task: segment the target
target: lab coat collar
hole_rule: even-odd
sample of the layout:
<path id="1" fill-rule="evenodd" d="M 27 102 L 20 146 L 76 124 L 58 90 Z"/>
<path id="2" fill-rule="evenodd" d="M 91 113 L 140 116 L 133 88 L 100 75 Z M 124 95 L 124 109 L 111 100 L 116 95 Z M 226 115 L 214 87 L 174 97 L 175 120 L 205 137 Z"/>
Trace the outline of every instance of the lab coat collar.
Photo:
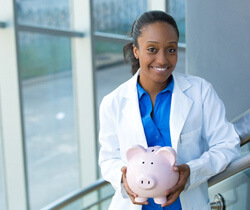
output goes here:
<path id="1" fill-rule="evenodd" d="M 135 99 L 134 98 L 135 93 L 137 96 L 137 83 L 138 77 L 140 74 L 140 67 L 137 72 L 134 75 L 128 82 L 128 90 L 125 94 L 124 96 L 127 98 L 131 98 Z"/>
<path id="2" fill-rule="evenodd" d="M 129 126 L 134 130 L 132 131 L 137 133 L 137 139 L 135 140 L 134 144 L 138 144 L 144 146 L 142 147 L 148 148 L 147 143 L 141 118 L 139 106 L 139 102 L 137 90 L 137 80 L 140 73 L 140 68 L 133 77 L 128 81 L 127 90 L 124 96 L 126 99 L 126 105 L 122 111 L 124 115 L 127 119 L 129 123 Z"/>

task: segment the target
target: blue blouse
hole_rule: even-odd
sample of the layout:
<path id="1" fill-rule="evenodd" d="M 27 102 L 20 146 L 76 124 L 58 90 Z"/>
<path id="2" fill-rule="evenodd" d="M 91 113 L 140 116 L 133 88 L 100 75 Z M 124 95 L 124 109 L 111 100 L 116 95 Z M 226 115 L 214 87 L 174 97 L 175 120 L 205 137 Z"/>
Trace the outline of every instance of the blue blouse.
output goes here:
<path id="1" fill-rule="evenodd" d="M 153 114 L 153 118 L 151 117 L 151 113 L 153 109 L 151 100 L 149 94 L 140 86 L 137 81 L 137 86 L 139 102 L 140 112 L 146 138 L 148 146 L 172 146 L 171 141 L 169 124 L 171 104 L 172 95 L 174 84 L 173 77 L 167 87 L 157 95 L 155 102 L 154 110 Z M 179 197 L 175 202 L 169 206 L 162 208 L 160 204 L 155 204 L 152 198 L 148 198 L 149 205 L 142 205 L 142 210 L 152 210 L 156 209 L 169 210 L 182 210 L 181 205 Z"/>

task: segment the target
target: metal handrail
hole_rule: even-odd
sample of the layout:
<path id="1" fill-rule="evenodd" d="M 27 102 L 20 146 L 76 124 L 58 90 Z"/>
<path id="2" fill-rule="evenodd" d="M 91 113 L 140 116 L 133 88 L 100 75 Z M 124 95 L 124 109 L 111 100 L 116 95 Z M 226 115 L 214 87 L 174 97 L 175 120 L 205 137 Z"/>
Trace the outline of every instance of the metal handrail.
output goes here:
<path id="1" fill-rule="evenodd" d="M 247 154 L 237 159 L 230 163 L 226 169 L 222 172 L 213 177 L 210 178 L 208 182 L 208 186 L 210 187 L 216 184 L 221 181 L 226 179 L 231 176 L 238 173 L 239 172 L 250 167 L 250 153 Z"/>
<path id="2" fill-rule="evenodd" d="M 84 189 L 73 192 L 55 201 L 42 209 L 43 210 L 54 210 L 59 209 L 66 206 L 80 198 L 85 196 L 86 195 L 91 192 L 96 191 L 109 184 L 108 182 L 101 178 L 102 179 L 98 179 L 95 183 Z M 249 167 L 250 167 L 250 153 L 247 154 L 233 161 L 226 169 L 226 170 L 209 179 L 208 183 L 209 187 L 233 175 Z M 111 195 L 110 195 L 90 205 L 87 209 L 92 206 L 96 205 L 109 198 L 113 196 Z M 244 142 L 244 144 L 248 143 L 250 141 L 250 137 L 246 139 L 242 139 L 241 142 Z"/>
<path id="3" fill-rule="evenodd" d="M 85 207 L 84 209 L 90 209 L 90 208 L 102 203 L 103 202 L 113 197 L 113 194 L 111 194 L 107 196 L 101 199 L 100 199 L 97 201 Z"/>
<path id="4" fill-rule="evenodd" d="M 226 179 L 231 176 L 249 167 L 250 167 L 250 153 L 247 154 L 236 159 L 228 165 L 226 169 L 220 173 L 212 177 L 208 180 L 208 186 L 210 187 L 221 181 Z M 246 137 L 248 138 L 241 138 L 241 142 L 240 145 L 241 147 L 246 144 L 250 141 L 250 136 Z"/>
<path id="5" fill-rule="evenodd" d="M 250 136 L 247 137 L 249 138 L 242 139 L 240 145 L 241 147 L 248 143 L 250 140 Z"/>
<path id="6" fill-rule="evenodd" d="M 53 210 L 60 209 L 66 206 L 80 198 L 92 192 L 100 189 L 105 186 L 109 184 L 109 183 L 102 178 L 100 178 L 94 183 L 87 187 L 83 189 L 77 190 L 64 196 L 57 200 L 42 208 L 41 210 Z"/>

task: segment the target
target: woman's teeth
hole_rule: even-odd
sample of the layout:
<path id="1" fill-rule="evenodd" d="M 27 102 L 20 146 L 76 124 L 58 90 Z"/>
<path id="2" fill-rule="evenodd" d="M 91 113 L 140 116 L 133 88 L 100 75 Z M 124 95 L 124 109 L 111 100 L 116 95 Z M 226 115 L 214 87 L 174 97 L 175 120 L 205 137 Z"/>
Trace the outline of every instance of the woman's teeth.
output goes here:
<path id="1" fill-rule="evenodd" d="M 168 69 L 170 67 L 162 68 L 153 67 L 155 70 L 160 71 L 164 71 Z"/>

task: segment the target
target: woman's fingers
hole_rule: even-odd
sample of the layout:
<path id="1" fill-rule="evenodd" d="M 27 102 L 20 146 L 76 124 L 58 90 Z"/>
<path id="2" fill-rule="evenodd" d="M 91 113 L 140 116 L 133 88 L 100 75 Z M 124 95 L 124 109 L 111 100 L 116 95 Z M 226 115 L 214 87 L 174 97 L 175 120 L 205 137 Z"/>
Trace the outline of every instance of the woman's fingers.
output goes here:
<path id="1" fill-rule="evenodd" d="M 175 185 L 175 186 L 167 191 L 166 192 L 167 202 L 163 204 L 162 203 L 162 207 L 164 207 L 170 205 L 175 202 L 178 198 L 180 194 L 183 191 L 184 187 L 183 189 L 182 185 Z"/>
<path id="2" fill-rule="evenodd" d="M 180 193 L 178 192 L 177 192 L 173 194 L 169 194 L 167 197 L 167 202 L 161 205 L 163 207 L 168 206 L 175 202 L 178 198 Z"/>
<path id="3" fill-rule="evenodd" d="M 180 165 L 176 165 L 174 168 L 175 171 L 178 172 L 179 172 L 179 179 L 176 185 L 170 189 L 165 192 L 165 194 L 167 197 L 167 202 L 163 204 L 162 203 L 162 208 L 163 207 L 167 206 L 171 204 L 177 200 L 180 194 L 184 189 L 190 174 L 190 169 L 188 165 L 186 164 L 182 164 Z"/>
<path id="4" fill-rule="evenodd" d="M 123 175 L 122 176 L 122 182 L 124 187 L 126 191 L 129 196 L 131 195 L 133 197 L 137 197 L 137 194 L 136 194 L 130 189 L 128 185 L 126 176 L 127 168 L 128 167 L 122 167 L 121 172 L 122 170 Z"/>
<path id="5" fill-rule="evenodd" d="M 127 168 L 128 167 L 124 166 L 121 168 L 121 172 L 122 171 L 125 176 L 126 174 Z"/>

